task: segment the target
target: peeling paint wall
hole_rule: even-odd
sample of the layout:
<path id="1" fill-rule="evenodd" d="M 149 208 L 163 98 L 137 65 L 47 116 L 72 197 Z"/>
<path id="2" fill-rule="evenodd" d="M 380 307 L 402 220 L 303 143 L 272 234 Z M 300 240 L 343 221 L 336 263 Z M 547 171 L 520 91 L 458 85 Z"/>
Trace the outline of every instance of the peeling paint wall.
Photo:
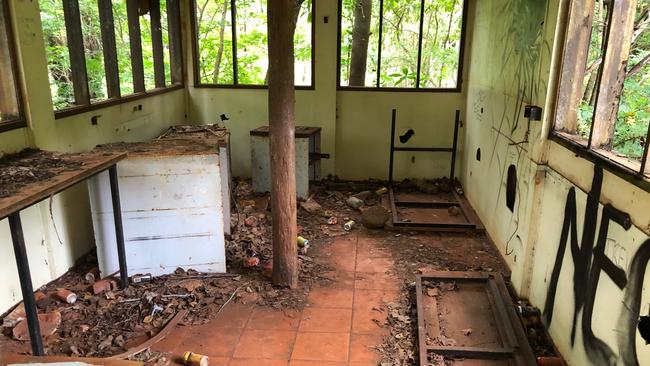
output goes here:
<path id="1" fill-rule="evenodd" d="M 650 352 L 636 329 L 638 318 L 650 312 L 650 298 L 645 286 L 650 279 L 646 271 L 650 254 L 650 194 L 598 167 L 561 146 L 544 138 L 554 119 L 552 108 L 559 56 L 558 43 L 567 0 L 534 1 L 516 0 L 495 0 L 477 3 L 471 51 L 462 170 L 462 179 L 468 197 L 512 270 L 512 280 L 516 290 L 543 310 L 543 317 L 557 346 L 570 365 L 650 365 Z M 517 179 L 514 210 L 507 209 L 506 202 L 507 171 L 512 165 L 517 171 Z M 546 108 L 543 120 L 529 124 L 523 116 L 523 108 L 528 103 Z M 476 150 L 481 148 L 481 161 L 477 160 Z"/>

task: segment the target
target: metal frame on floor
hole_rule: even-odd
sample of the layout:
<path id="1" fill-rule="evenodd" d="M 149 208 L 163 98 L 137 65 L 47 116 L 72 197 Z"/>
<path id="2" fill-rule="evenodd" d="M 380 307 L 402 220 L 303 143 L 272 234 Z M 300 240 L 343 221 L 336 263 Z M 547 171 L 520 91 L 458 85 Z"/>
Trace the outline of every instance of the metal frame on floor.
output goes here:
<path id="1" fill-rule="evenodd" d="M 113 206 L 120 273 L 120 281 L 122 288 L 128 287 L 128 275 L 122 221 L 117 170 L 117 161 L 113 161 L 110 166 L 104 167 L 94 173 L 77 180 L 72 180 L 68 183 L 47 192 L 43 191 L 34 194 L 39 197 L 28 204 L 19 206 L 11 212 L 5 215 L 0 215 L 0 220 L 8 218 L 15 256 L 21 288 L 33 356 L 44 356 L 43 344 L 40 329 L 34 292 L 20 215 L 20 211 L 46 199 L 78 183 L 107 170 L 109 174 Z"/>
<path id="2" fill-rule="evenodd" d="M 424 366 L 429 365 L 428 358 L 429 354 L 436 354 L 446 357 L 453 357 L 486 360 L 512 359 L 517 366 L 528 366 L 536 365 L 535 358 L 514 308 L 511 303 L 509 295 L 502 277 L 497 273 L 467 272 L 433 272 L 416 276 L 416 294 L 418 321 L 418 338 L 420 365 Z M 423 281 L 441 282 L 470 283 L 484 284 L 487 297 L 495 319 L 497 331 L 502 342 L 502 347 L 491 347 L 447 346 L 429 345 L 427 341 L 427 325 L 424 318 L 423 287 Z"/>

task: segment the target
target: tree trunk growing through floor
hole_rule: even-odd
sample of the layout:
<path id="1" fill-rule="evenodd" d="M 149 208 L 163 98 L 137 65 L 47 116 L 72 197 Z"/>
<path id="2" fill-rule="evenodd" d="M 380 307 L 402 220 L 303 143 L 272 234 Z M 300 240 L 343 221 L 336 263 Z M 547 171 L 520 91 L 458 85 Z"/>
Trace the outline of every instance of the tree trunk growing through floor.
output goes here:
<path id="1" fill-rule="evenodd" d="M 352 42 L 350 65 L 349 86 L 364 86 L 367 66 L 367 60 L 370 32 L 372 5 L 372 0 L 356 0 L 354 7 L 354 20 Z"/>
<path id="2" fill-rule="evenodd" d="M 295 140 L 294 107 L 295 103 L 293 38 L 295 29 L 293 19 L 295 0 L 269 0 L 267 9 L 268 13 L 269 81 L 268 101 L 270 137 L 271 173 L 271 195 L 273 250 L 273 284 L 295 288 L 298 284 L 297 239 L 297 220 L 295 162 Z"/>

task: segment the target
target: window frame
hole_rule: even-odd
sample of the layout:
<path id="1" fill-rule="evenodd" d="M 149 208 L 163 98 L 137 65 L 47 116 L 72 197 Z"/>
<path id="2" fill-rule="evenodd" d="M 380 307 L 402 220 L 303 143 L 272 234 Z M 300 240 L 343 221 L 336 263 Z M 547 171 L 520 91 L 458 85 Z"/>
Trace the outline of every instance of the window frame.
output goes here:
<path id="1" fill-rule="evenodd" d="M 193 70 L 193 80 L 195 88 L 220 89 L 268 89 L 268 85 L 242 84 L 237 83 L 229 84 L 202 83 L 200 75 L 200 68 L 198 36 L 198 25 L 196 15 L 196 0 L 189 0 L 190 12 L 190 19 L 192 46 Z M 316 0 L 312 0 L 311 3 L 311 63 L 311 85 L 299 85 L 295 86 L 295 90 L 315 90 L 316 86 L 316 61 L 315 63 L 316 49 Z M 236 0 L 230 0 L 231 16 L 235 19 L 233 27 L 236 27 Z M 237 38 L 234 36 L 233 49 L 233 58 L 237 61 Z M 237 74 L 237 62 L 233 62 L 234 73 Z"/>
<path id="2" fill-rule="evenodd" d="M 562 76 L 566 58 L 567 44 L 572 37 L 576 37 L 577 32 L 570 22 L 573 2 L 578 0 L 571 0 L 564 11 L 567 15 L 562 30 L 561 58 L 558 63 L 557 85 L 554 92 L 553 119 L 548 138 L 571 151 L 580 157 L 594 164 L 603 166 L 610 172 L 644 190 L 650 191 L 650 173 L 646 171 L 650 163 L 650 123 L 646 135 L 646 144 L 638 169 L 622 162 L 628 160 L 632 163 L 632 159 L 625 157 L 619 157 L 614 153 L 592 146 L 592 141 L 596 124 L 597 103 L 609 103 L 613 99 L 600 100 L 601 83 L 603 66 L 609 60 L 608 55 L 613 24 L 620 19 L 615 16 L 613 6 L 609 12 L 609 23 L 606 31 L 601 63 L 599 67 L 596 94 L 596 104 L 594 108 L 589 136 L 587 140 L 582 139 L 562 130 L 559 124 L 559 104 L 560 90 L 566 87 L 564 83 L 570 83 L 571 80 L 564 81 Z M 621 85 L 621 92 L 617 97 L 617 111 L 622 91 Z M 613 121 L 614 127 L 617 121 Z M 615 32 L 619 28 L 614 28 Z"/>
<path id="3" fill-rule="evenodd" d="M 14 31 L 12 15 L 13 13 L 8 0 L 0 0 L 0 6 L 3 6 L 5 17 L 5 30 L 8 42 L 9 52 L 11 60 L 11 71 L 14 78 L 14 86 L 17 106 L 19 113 L 19 117 L 11 120 L 0 122 L 0 133 L 8 131 L 27 127 L 27 123 L 25 118 L 23 101 L 22 96 L 22 76 L 19 71 L 18 58 L 18 51 L 16 47 L 16 41 Z"/>
<path id="4" fill-rule="evenodd" d="M 337 31 L 337 90 L 342 91 L 400 92 L 416 92 L 439 93 L 461 93 L 464 72 L 465 54 L 465 49 L 467 38 L 467 29 L 469 6 L 469 0 L 463 0 L 463 11 L 461 23 L 461 31 L 460 46 L 458 56 L 459 61 L 455 88 L 422 88 L 419 86 L 422 56 L 421 52 L 423 41 L 422 29 L 424 12 L 424 0 L 420 0 L 420 31 L 418 37 L 418 52 L 417 75 L 417 82 L 415 87 L 379 87 L 380 79 L 378 76 L 376 86 L 347 86 L 341 85 L 341 52 L 342 30 L 342 4 L 343 0 L 338 0 Z M 379 42 L 382 43 L 383 29 L 383 4 L 384 0 L 379 0 L 382 13 L 379 24 Z M 379 47 L 377 56 L 378 62 L 377 74 L 380 75 L 381 71 L 381 47 Z"/>
<path id="5" fill-rule="evenodd" d="M 137 75 L 143 85 L 139 86 L 134 81 L 134 93 L 124 95 L 120 94 L 119 72 L 111 68 L 117 66 L 117 53 L 115 49 L 115 34 L 112 41 L 105 50 L 104 37 L 107 35 L 103 32 L 106 27 L 102 27 L 102 50 L 104 57 L 104 72 L 106 77 L 107 91 L 107 98 L 94 102 L 90 101 L 87 72 L 85 66 L 85 52 L 83 44 L 74 51 L 84 57 L 84 62 L 80 77 L 84 80 L 86 92 L 84 96 L 83 104 L 74 105 L 53 111 L 55 119 L 59 119 L 99 109 L 131 102 L 150 97 L 163 94 L 184 88 L 184 70 L 183 49 L 180 0 L 167 0 L 168 26 L 170 30 L 175 29 L 174 35 L 169 37 L 171 84 L 148 90 L 144 87 L 144 69 L 141 75 Z M 139 40 L 137 47 L 142 50 L 141 34 L 133 34 L 129 32 L 130 45 Z M 143 61 L 141 56 L 139 61 L 131 57 L 132 67 L 134 74 L 138 64 L 142 67 Z M 106 1 L 111 4 L 111 0 L 97 0 L 98 8 Z M 106 61 L 109 55 L 114 63 L 108 66 Z M 132 26 L 132 19 L 128 19 L 127 24 L 130 31 Z M 108 20 L 103 20 L 100 10 L 100 24 Z M 70 22 L 66 19 L 66 33 Z M 160 2 L 157 0 L 149 0 L 153 4 Z M 169 10 L 172 10 L 171 14 L 175 14 L 173 22 Z M 73 52 L 69 43 L 68 46 L 69 52 Z M 72 0 L 76 4 L 78 10 L 78 0 Z M 130 0 L 125 0 L 128 8 Z M 138 16 L 137 29 L 140 29 Z M 112 22 L 113 16 L 111 11 L 110 16 Z M 64 7 L 68 1 L 64 1 Z M 80 33 L 80 39 L 84 34 Z M 112 27 L 110 33 L 114 32 Z M 164 79 L 164 68 L 162 76 Z M 164 58 L 158 61 L 163 62 Z M 71 60 L 75 56 L 71 55 Z"/>

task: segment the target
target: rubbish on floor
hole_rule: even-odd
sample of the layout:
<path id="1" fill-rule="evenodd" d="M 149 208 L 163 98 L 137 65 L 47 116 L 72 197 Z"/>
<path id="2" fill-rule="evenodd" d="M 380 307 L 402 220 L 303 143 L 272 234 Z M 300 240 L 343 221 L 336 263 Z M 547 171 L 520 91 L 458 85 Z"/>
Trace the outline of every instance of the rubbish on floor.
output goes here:
<path id="1" fill-rule="evenodd" d="M 94 282 L 92 285 L 93 293 L 96 295 L 102 294 L 102 293 L 115 290 L 118 288 L 117 283 L 114 279 L 106 278 L 108 279 L 104 279 Z"/>
<path id="2" fill-rule="evenodd" d="M 309 240 L 308 240 L 301 236 L 298 236 L 297 241 L 297 243 L 298 247 L 303 248 L 301 247 L 309 246 Z"/>
<path id="3" fill-rule="evenodd" d="M 332 216 L 330 217 L 329 217 L 327 221 L 328 225 L 335 225 L 339 222 L 338 221 L 337 217 L 333 216 Z"/>
<path id="4" fill-rule="evenodd" d="M 93 284 L 96 280 L 100 279 L 99 267 L 94 267 L 88 271 L 84 276 L 84 278 L 89 284 Z"/>
<path id="5" fill-rule="evenodd" d="M 388 188 L 387 187 L 383 187 L 375 191 L 375 194 L 379 196 L 380 196 L 387 193 L 388 192 Z"/>
<path id="6" fill-rule="evenodd" d="M 26 314 L 25 309 L 24 302 L 20 302 L 11 312 L 4 317 L 3 321 L 2 326 L 6 328 L 12 328 L 16 326 L 20 322 L 26 318 Z M 47 296 L 39 290 L 34 293 L 35 300 L 37 303 L 43 300 Z"/>
<path id="7" fill-rule="evenodd" d="M 73 304 L 75 303 L 77 299 L 77 295 L 74 293 L 64 288 L 59 288 L 53 296 L 60 300 L 69 304 Z"/>
<path id="8" fill-rule="evenodd" d="M 152 279 L 153 278 L 151 273 L 147 273 L 145 274 L 138 274 L 131 276 L 131 283 L 133 284 L 137 284 L 146 282 L 150 282 Z"/>
<path id="9" fill-rule="evenodd" d="M 162 330 L 161 330 L 154 336 L 148 340 L 134 347 L 127 350 L 126 352 L 115 355 L 107 358 L 110 359 L 125 359 L 130 358 L 150 348 L 154 344 L 164 339 L 172 330 L 175 327 L 179 324 L 188 313 L 188 310 L 181 310 L 175 314 L 171 320 L 169 320 Z"/>
<path id="10" fill-rule="evenodd" d="M 245 268 L 250 268 L 258 266 L 260 263 L 260 259 L 256 257 L 250 257 L 245 259 L 243 264 Z"/>
<path id="11" fill-rule="evenodd" d="M 300 207 L 301 207 L 308 212 L 315 215 L 320 213 L 322 210 L 322 206 L 311 197 L 307 199 L 307 200 L 300 203 Z"/>
<path id="12" fill-rule="evenodd" d="M 349 197 L 347 201 L 346 201 L 349 206 L 355 209 L 358 209 L 364 205 L 364 201 L 358 197 L 352 196 L 350 197 Z"/>
<path id="13" fill-rule="evenodd" d="M 194 353 L 192 352 L 188 351 L 184 353 L 183 360 L 185 365 L 190 366 L 208 366 L 209 364 L 209 360 L 207 356 Z"/>
<path id="14" fill-rule="evenodd" d="M 357 223 L 353 220 L 348 220 L 344 225 L 344 230 L 347 231 L 351 231 L 354 227 L 356 224 Z"/>
<path id="15" fill-rule="evenodd" d="M 41 335 L 45 337 L 54 334 L 57 330 L 61 323 L 62 318 L 60 311 L 55 311 L 38 315 L 39 325 Z M 27 321 L 21 321 L 13 328 L 12 333 L 14 338 L 21 341 L 28 341 L 30 338 Z"/>
<path id="16" fill-rule="evenodd" d="M 367 228 L 372 229 L 380 229 L 384 228 L 385 223 L 389 220 L 389 212 L 385 208 L 380 205 L 376 205 L 367 209 L 362 212 L 362 217 L 361 221 L 363 225 Z"/>

